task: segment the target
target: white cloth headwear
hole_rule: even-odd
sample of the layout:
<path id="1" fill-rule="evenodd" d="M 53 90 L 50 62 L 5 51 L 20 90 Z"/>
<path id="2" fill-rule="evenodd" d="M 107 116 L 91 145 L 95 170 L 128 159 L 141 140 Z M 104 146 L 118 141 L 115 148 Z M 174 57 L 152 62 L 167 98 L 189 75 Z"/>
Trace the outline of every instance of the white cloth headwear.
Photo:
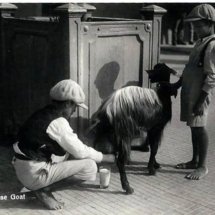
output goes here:
<path id="1" fill-rule="evenodd" d="M 52 87 L 50 91 L 50 95 L 51 99 L 59 101 L 72 101 L 78 105 L 79 106 L 85 109 L 89 109 L 88 108 L 84 103 L 85 99 L 85 95 L 82 89 L 79 84 L 78 84 L 74 81 L 70 79 L 66 79 L 68 80 L 63 80 L 59 82 L 54 86 Z"/>

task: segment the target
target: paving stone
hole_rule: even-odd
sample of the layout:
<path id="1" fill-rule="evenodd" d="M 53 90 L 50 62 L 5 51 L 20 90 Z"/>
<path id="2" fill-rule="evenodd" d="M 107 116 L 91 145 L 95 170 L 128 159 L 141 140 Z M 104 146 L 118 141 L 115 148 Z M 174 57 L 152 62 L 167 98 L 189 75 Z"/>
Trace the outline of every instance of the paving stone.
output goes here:
<path id="1" fill-rule="evenodd" d="M 184 178 L 186 174 L 193 170 L 178 170 L 173 167 L 177 164 L 191 159 L 192 153 L 190 130 L 185 124 L 179 121 L 180 109 L 179 95 L 173 102 L 173 115 L 172 122 L 166 127 L 160 148 L 157 155 L 157 160 L 162 164 L 162 169 L 158 170 L 156 176 L 148 176 L 147 164 L 150 154 L 136 151 L 132 151 L 131 157 L 132 159 L 131 165 L 126 167 L 127 174 L 130 184 L 135 190 L 134 195 L 126 195 L 122 189 L 117 166 L 114 164 L 108 163 L 112 168 L 110 185 L 108 189 L 102 189 L 98 188 L 99 182 L 99 174 L 94 182 L 87 182 L 79 186 L 78 185 L 72 186 L 54 193 L 55 197 L 63 200 L 66 204 L 64 209 L 57 211 L 49 211 L 44 208 L 42 204 L 35 199 L 28 199 L 25 201 L 0 201 L 0 214 L 17 215 L 36 215 L 40 214 L 67 215 L 123 215 L 127 214 L 132 215 L 180 215 L 215 214 L 215 167 L 214 163 L 215 151 L 215 98 L 212 101 L 209 118 L 207 127 L 210 141 L 208 159 L 209 174 L 203 180 L 195 181 L 190 181 Z M 13 154 L 12 147 L 0 147 L 1 152 L 0 159 L 0 195 L 6 194 L 20 190 L 22 186 L 17 179 L 11 161 Z M 177 79 L 172 78 L 173 82 Z"/>

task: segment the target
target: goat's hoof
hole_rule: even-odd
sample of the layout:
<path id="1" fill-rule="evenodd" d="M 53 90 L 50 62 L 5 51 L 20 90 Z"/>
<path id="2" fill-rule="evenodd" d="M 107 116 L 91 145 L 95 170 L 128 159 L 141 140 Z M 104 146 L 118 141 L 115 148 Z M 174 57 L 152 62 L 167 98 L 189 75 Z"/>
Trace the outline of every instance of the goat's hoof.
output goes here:
<path id="1" fill-rule="evenodd" d="M 129 186 L 126 190 L 126 194 L 129 195 L 133 193 L 134 191 L 134 189 Z"/>
<path id="2" fill-rule="evenodd" d="M 156 175 L 156 171 L 154 169 L 150 169 L 149 171 L 149 175 Z"/>
<path id="3" fill-rule="evenodd" d="M 126 165 L 131 165 L 131 160 L 128 160 Z"/>
<path id="4" fill-rule="evenodd" d="M 156 162 L 155 164 L 154 162 L 154 168 L 157 169 L 161 168 L 161 165 L 160 164 Z"/>

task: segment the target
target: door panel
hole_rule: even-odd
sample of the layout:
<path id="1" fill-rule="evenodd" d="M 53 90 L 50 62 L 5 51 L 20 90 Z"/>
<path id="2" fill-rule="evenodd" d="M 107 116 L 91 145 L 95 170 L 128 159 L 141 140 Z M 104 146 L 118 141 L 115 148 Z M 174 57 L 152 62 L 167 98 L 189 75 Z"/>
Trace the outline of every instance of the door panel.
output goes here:
<path id="1" fill-rule="evenodd" d="M 139 21 L 137 22 L 133 22 L 113 23 L 109 22 L 103 23 L 83 23 L 82 28 L 82 35 L 81 58 L 79 82 L 84 89 L 88 102 L 89 110 L 87 114 L 83 112 L 83 117 L 91 118 L 101 104 L 103 100 L 109 96 L 115 90 L 127 86 L 132 85 L 148 87 L 148 78 L 144 71 L 145 69 L 149 69 L 151 60 L 151 38 L 152 40 L 150 22 Z"/>

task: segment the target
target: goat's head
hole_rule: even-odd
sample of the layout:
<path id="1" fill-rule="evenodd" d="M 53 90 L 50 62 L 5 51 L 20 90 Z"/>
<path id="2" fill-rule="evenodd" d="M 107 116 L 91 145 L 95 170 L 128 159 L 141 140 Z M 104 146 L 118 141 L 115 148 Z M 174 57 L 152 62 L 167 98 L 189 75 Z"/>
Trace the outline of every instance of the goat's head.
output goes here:
<path id="1" fill-rule="evenodd" d="M 154 66 L 154 69 L 150 70 L 146 70 L 147 74 L 148 72 L 149 78 L 151 83 L 168 82 L 170 82 L 170 74 L 172 74 L 176 75 L 177 73 L 176 71 L 168 67 L 166 64 L 162 63 L 163 64 L 159 63 Z"/>

